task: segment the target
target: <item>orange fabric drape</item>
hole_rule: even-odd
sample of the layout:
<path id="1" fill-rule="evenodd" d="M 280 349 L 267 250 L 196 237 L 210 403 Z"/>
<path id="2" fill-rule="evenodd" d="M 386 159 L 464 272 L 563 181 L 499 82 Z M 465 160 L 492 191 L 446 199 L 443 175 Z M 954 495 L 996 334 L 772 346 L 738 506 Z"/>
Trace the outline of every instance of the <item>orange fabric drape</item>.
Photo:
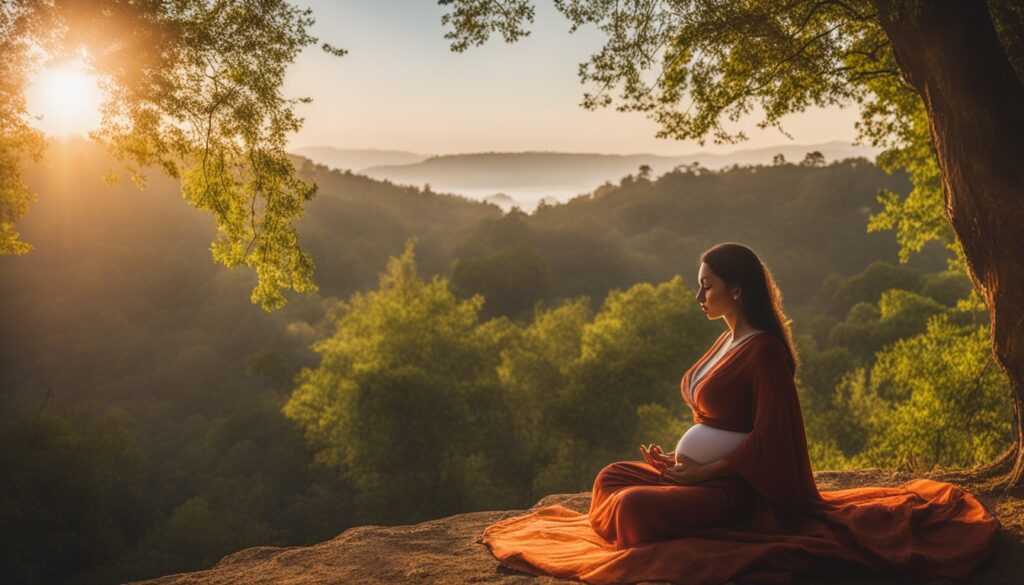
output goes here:
<path id="1" fill-rule="evenodd" d="M 629 583 L 643 581 L 670 581 L 691 585 L 716 585 L 736 578 L 785 583 L 800 575 L 829 575 L 863 571 L 893 578 L 921 580 L 944 576 L 963 579 L 990 554 L 1000 524 L 972 495 L 948 483 L 919 478 L 897 487 L 869 487 L 819 492 L 812 476 L 800 406 L 784 343 L 769 332 L 757 334 L 730 351 L 695 385 L 692 401 L 687 390 L 691 373 L 725 342 L 725 332 L 706 354 L 684 374 L 681 386 L 682 399 L 690 406 L 694 422 L 750 434 L 725 460 L 737 475 L 686 486 L 664 482 L 654 468 L 642 462 L 612 462 L 596 477 L 589 514 L 580 514 L 556 504 L 494 523 L 485 530 L 483 541 L 501 563 L 520 570 L 595 583 Z"/>

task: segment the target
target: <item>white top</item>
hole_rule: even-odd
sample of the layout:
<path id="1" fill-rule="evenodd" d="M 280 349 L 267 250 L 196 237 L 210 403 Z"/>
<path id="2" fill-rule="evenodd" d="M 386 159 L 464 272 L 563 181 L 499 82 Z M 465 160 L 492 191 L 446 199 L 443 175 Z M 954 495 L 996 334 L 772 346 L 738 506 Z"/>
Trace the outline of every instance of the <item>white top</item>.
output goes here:
<path id="1" fill-rule="evenodd" d="M 744 439 L 748 433 L 720 429 L 698 423 L 690 427 L 679 440 L 675 449 L 675 453 L 684 455 L 700 464 L 705 464 L 722 458 L 730 454 Z"/>
<path id="2" fill-rule="evenodd" d="M 744 439 L 748 433 L 720 429 L 698 423 L 689 428 L 680 439 L 677 444 L 675 453 L 684 455 L 700 464 L 705 464 L 722 458 L 730 454 Z M 723 343 L 719 350 L 708 361 L 701 365 L 691 378 L 689 389 L 691 400 L 693 399 L 693 389 L 697 379 L 712 369 L 715 364 L 730 351 L 748 338 L 764 331 L 757 330 L 729 343 Z"/>

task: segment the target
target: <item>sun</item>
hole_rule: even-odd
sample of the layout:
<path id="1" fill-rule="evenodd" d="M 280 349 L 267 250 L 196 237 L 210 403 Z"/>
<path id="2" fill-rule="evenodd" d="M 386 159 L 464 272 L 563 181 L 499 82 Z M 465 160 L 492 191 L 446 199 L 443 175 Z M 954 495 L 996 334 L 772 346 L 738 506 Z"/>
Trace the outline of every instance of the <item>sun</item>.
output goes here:
<path id="1" fill-rule="evenodd" d="M 43 70 L 34 76 L 26 94 L 28 110 L 32 116 L 42 116 L 32 122 L 33 126 L 49 135 L 60 137 L 83 135 L 99 127 L 101 118 L 99 110 L 102 100 L 102 93 L 98 85 L 97 78 L 86 71 L 84 67 L 73 64 L 62 64 Z"/>

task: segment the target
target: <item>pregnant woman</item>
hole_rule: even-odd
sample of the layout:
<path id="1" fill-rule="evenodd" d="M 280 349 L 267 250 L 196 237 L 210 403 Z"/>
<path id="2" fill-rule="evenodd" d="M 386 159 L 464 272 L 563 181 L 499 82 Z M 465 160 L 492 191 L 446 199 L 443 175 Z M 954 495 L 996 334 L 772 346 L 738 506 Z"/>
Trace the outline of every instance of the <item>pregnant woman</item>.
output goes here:
<path id="1" fill-rule="evenodd" d="M 682 378 L 681 397 L 692 412 L 694 425 L 681 437 L 673 454 L 663 453 L 660 446 L 640 447 L 645 461 L 622 461 L 608 464 L 595 478 L 589 514 L 584 515 L 555 504 L 491 524 L 485 531 L 483 541 L 503 564 L 527 572 L 599 583 L 666 581 L 695 585 L 716 585 L 733 580 L 788 582 L 801 575 L 847 575 L 857 572 L 914 580 L 942 577 L 965 578 L 990 552 L 1000 523 L 970 494 L 949 483 L 920 479 L 895 487 L 868 487 L 818 493 L 811 470 L 795 378 L 798 361 L 775 281 L 755 253 L 741 244 L 723 243 L 701 254 L 697 300 L 709 319 L 723 319 L 728 328 Z"/>

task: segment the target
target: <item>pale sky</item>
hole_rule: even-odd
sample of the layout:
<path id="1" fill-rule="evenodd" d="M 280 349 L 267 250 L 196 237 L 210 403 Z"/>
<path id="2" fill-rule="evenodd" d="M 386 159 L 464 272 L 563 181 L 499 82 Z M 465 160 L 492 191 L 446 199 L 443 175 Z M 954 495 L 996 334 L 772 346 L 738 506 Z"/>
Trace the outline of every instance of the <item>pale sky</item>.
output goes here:
<path id="1" fill-rule="evenodd" d="M 700 151 L 723 152 L 781 144 L 808 144 L 839 140 L 854 141 L 857 111 L 854 107 L 818 109 L 784 119 L 784 127 L 793 137 L 793 141 L 775 130 L 758 130 L 755 125 L 759 118 L 745 120 L 729 129 L 746 128 L 750 141 L 722 146 L 654 138 L 658 126 L 642 114 L 617 112 L 613 107 L 595 111 L 584 110 L 579 104 L 586 88 L 578 82 L 577 67 L 603 46 L 603 34 L 592 26 L 569 34 L 569 21 L 553 7 L 550 0 L 539 0 L 531 35 L 509 45 L 497 34 L 487 44 L 459 53 L 450 52 L 441 18 L 446 9 L 429 0 L 308 0 L 300 5 L 312 7 L 317 21 L 312 33 L 350 53 L 338 59 L 310 47 L 300 56 L 287 77 L 284 93 L 290 97 L 309 96 L 315 102 L 298 106 L 297 112 L 307 120 L 303 129 L 291 140 L 291 147 L 323 145 L 345 148 L 372 148 L 406 150 L 430 155 L 466 152 L 544 150 L 574 152 L 684 154 Z"/>
<path id="2" fill-rule="evenodd" d="M 757 130 L 755 115 L 726 128 L 733 130 L 744 128 L 751 140 L 731 146 L 656 139 L 657 125 L 638 112 L 622 113 L 610 108 L 590 112 L 579 105 L 586 89 L 579 82 L 577 68 L 604 45 L 604 35 L 592 25 L 569 34 L 569 21 L 552 7 L 551 0 L 536 0 L 537 13 L 529 36 L 509 45 L 498 34 L 486 44 L 460 53 L 451 52 L 440 20 L 446 9 L 428 0 L 292 0 L 312 8 L 317 21 L 312 32 L 322 40 L 350 51 L 339 59 L 310 46 L 289 69 L 283 90 L 286 97 L 311 97 L 314 103 L 296 105 L 297 114 L 305 118 L 304 128 L 290 139 L 290 147 L 331 146 L 339 148 L 405 150 L 427 155 L 497 151 L 548 151 L 626 154 L 646 153 L 682 156 L 702 151 L 719 153 L 784 144 L 815 144 L 835 140 L 854 141 L 857 111 L 854 107 L 818 109 L 787 117 L 783 122 L 793 140 L 775 130 Z M 27 94 L 30 112 L 44 116 L 35 123 L 41 130 L 54 135 L 83 134 L 99 125 L 99 92 L 94 79 L 68 65 L 38 74 Z"/>

